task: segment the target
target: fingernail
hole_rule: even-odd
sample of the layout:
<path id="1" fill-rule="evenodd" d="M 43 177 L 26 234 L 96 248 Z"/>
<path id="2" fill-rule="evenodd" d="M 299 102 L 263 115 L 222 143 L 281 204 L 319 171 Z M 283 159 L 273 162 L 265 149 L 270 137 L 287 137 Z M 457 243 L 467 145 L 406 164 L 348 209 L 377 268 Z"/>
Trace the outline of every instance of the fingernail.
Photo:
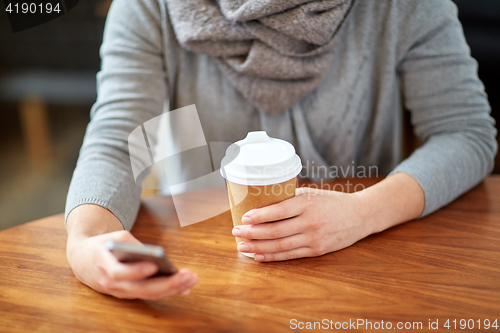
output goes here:
<path id="1" fill-rule="evenodd" d="M 265 259 L 264 255 L 258 254 L 257 253 L 254 257 L 255 260 L 259 261 L 263 261 Z"/>
<path id="2" fill-rule="evenodd" d="M 190 289 L 185 290 L 183 293 L 182 291 L 182 295 L 189 295 L 190 293 Z"/>
<path id="3" fill-rule="evenodd" d="M 182 283 L 186 283 L 190 278 L 191 277 L 189 273 L 183 273 L 185 274 L 181 274 L 180 278 L 180 282 Z"/>
<path id="4" fill-rule="evenodd" d="M 252 219 L 248 216 L 243 216 L 242 219 L 242 223 L 245 224 L 251 224 L 253 223 Z"/>
<path id="5" fill-rule="evenodd" d="M 241 242 L 237 245 L 237 249 L 241 252 L 245 252 L 249 251 L 249 246 L 246 244 L 242 242 Z"/>
<path id="6" fill-rule="evenodd" d="M 236 237 L 240 237 L 241 235 L 241 230 L 239 228 L 235 227 L 232 230 L 232 234 Z"/>

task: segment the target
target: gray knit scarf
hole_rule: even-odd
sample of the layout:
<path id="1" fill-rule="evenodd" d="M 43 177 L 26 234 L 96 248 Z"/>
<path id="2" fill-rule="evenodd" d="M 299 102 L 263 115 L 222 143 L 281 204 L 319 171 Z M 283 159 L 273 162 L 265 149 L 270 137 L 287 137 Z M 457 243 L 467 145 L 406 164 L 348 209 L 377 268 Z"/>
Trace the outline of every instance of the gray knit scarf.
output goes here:
<path id="1" fill-rule="evenodd" d="M 336 34 L 350 10 L 354 0 L 292 0 L 286 1 L 268 0 L 166 0 L 172 24 L 179 43 L 185 48 L 196 53 L 210 55 L 216 59 L 219 67 L 237 90 L 258 108 L 270 114 L 280 113 L 290 108 L 320 84 L 326 74 L 333 59 L 333 48 Z"/>

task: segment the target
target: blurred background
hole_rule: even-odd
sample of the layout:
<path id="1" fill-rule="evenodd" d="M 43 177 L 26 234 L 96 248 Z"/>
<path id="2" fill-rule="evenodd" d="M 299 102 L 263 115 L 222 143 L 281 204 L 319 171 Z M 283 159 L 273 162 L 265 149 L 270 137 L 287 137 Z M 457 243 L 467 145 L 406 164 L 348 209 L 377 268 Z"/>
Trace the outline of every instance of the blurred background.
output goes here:
<path id="1" fill-rule="evenodd" d="M 111 0 L 84 0 L 68 13 L 54 20 L 37 27 L 16 33 L 11 32 L 7 16 L 1 5 L 0 22 L 0 230 L 64 211 L 65 200 L 71 177 L 89 118 L 90 109 L 96 98 L 95 76 L 100 66 L 99 51 L 105 19 Z M 458 7 L 465 34 L 473 56 L 479 62 L 479 75 L 485 85 L 495 119 L 500 122 L 500 32 L 500 0 L 454 0 Z M 418 143 L 412 137 L 406 141 L 405 151 L 410 152 Z M 495 173 L 500 173 L 500 159 L 497 155 Z"/>
<path id="2" fill-rule="evenodd" d="M 25 222 L 63 212 L 69 184 L 89 118 L 89 111 L 96 98 L 95 76 L 100 66 L 99 52 L 106 14 L 110 4 L 109 0 L 84 0 L 66 14 L 54 20 L 28 30 L 12 33 L 6 13 L 2 4 L 0 16 L 0 230 Z"/>

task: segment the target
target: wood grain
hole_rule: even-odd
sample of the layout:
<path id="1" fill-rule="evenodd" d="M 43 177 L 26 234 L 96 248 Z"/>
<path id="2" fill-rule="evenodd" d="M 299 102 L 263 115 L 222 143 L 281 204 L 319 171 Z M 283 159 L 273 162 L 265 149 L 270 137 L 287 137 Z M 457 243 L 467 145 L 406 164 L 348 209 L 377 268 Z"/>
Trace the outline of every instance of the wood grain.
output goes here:
<path id="1" fill-rule="evenodd" d="M 144 199 L 133 233 L 142 241 L 163 246 L 175 264 L 180 267 L 188 266 L 200 275 L 200 282 L 188 296 L 176 296 L 159 301 L 121 300 L 94 292 L 76 279 L 68 265 L 65 255 L 66 234 L 62 214 L 0 231 L 0 332 L 109 332 L 273 332 L 290 331 L 290 320 L 318 322 L 324 319 L 340 322 L 359 319 L 397 323 L 421 321 L 426 332 L 429 319 L 443 325 L 446 319 L 500 319 L 500 176 L 491 176 L 483 183 L 443 209 L 423 219 L 407 223 L 369 237 L 346 249 L 320 257 L 273 263 L 259 263 L 238 254 L 231 231 L 232 223 L 229 211 L 201 223 L 180 228 L 171 197 L 156 197 Z M 225 194 L 225 189 L 214 189 L 209 195 L 193 193 L 185 196 L 185 200 L 197 203 L 199 209 L 218 203 Z M 364 179 L 354 181 L 368 186 L 376 181 Z"/>

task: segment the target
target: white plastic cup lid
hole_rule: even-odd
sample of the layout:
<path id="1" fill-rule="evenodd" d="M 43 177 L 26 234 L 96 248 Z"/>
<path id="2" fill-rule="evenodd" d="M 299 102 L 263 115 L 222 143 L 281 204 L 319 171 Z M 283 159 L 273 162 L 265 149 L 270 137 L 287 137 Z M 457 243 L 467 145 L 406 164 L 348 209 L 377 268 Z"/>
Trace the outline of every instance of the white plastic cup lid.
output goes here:
<path id="1" fill-rule="evenodd" d="M 302 168 L 300 157 L 296 153 L 293 145 L 286 141 L 269 137 L 265 131 L 255 131 L 247 134 L 246 138 L 231 145 L 226 151 L 226 156 L 222 159 L 220 172 L 225 179 L 235 184 L 259 186 L 276 184 L 290 180 L 299 174 Z"/>

